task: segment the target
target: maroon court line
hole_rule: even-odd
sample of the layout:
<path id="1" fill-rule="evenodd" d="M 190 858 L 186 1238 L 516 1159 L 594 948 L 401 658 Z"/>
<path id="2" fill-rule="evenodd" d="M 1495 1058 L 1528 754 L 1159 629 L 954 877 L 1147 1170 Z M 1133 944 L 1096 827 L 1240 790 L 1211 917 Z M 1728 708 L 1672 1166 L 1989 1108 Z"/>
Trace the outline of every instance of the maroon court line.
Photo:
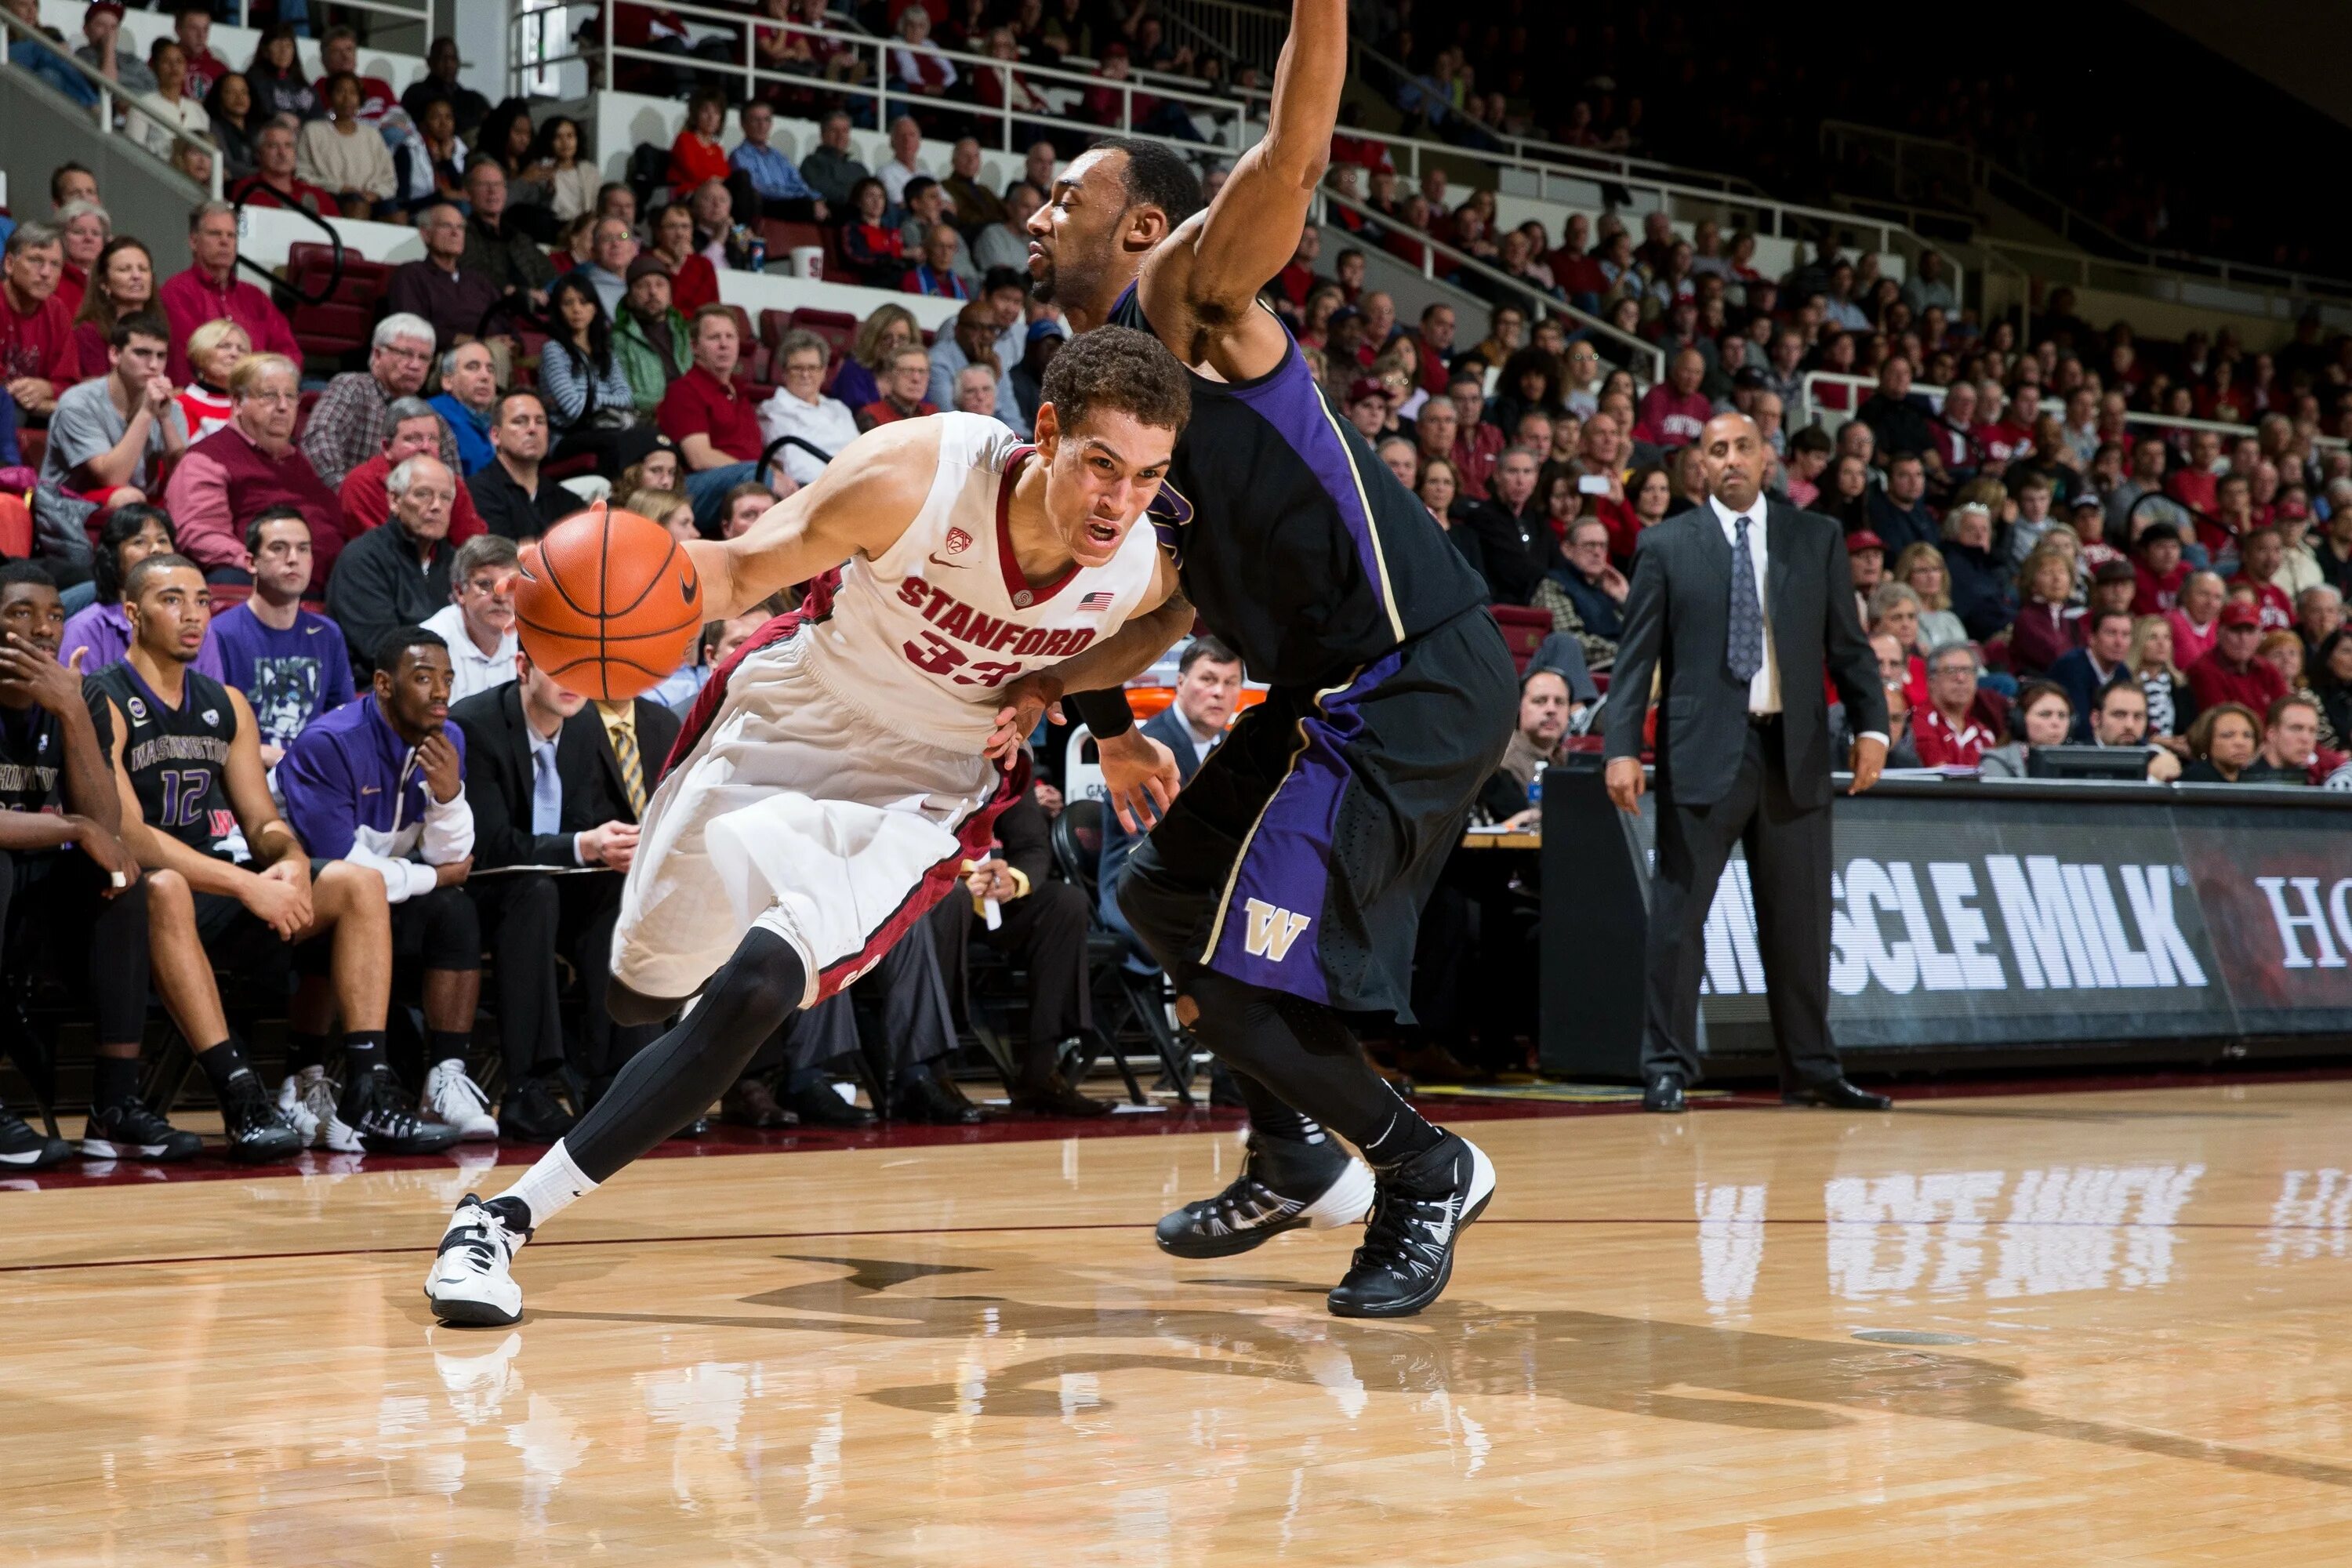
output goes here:
<path id="1" fill-rule="evenodd" d="M 1706 1219 L 1680 1217 L 1593 1216 L 1590 1217 L 1501 1217 L 1480 1219 L 1480 1226 L 1888 1226 L 1920 1227 L 1965 1224 L 2017 1228 L 2161 1229 L 2170 1231 L 2231 1231 L 2334 1232 L 2345 1227 L 2330 1225 L 2233 1221 L 2173 1221 L 2167 1224 L 2056 1220 L 1834 1220 L 1824 1217 L 1769 1217 L 1762 1219 Z M 552 1239 L 530 1243 L 535 1249 L 870 1238 L 898 1237 L 949 1237 L 1098 1231 L 1140 1231 L 1140 1221 L 948 1227 L 904 1227 L 805 1232 L 719 1233 L 625 1237 Z M 379 1256 L 431 1255 L 438 1244 L 340 1248 L 249 1254 L 196 1255 L 0 1265 L 0 1275 L 89 1269 L 182 1266 L 224 1262 L 250 1263 Z"/>

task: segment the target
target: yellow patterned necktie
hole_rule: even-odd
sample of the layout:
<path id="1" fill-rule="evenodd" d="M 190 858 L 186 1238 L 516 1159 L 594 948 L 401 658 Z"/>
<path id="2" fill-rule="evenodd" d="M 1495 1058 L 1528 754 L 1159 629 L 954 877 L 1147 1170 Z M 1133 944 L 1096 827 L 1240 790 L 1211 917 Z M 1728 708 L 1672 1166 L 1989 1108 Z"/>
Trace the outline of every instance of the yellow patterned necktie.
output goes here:
<path id="1" fill-rule="evenodd" d="M 614 749 L 634 818 L 642 818 L 646 803 L 642 763 L 635 734 L 634 713 L 621 705 L 601 706 L 608 736 Z"/>

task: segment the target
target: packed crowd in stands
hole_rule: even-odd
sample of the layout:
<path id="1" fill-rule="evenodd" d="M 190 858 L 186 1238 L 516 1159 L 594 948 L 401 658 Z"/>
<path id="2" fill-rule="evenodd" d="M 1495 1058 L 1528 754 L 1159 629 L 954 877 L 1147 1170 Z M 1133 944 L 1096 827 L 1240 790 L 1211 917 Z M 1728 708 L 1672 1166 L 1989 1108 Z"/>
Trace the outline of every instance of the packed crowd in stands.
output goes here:
<path id="1" fill-rule="evenodd" d="M 1066 323 L 1027 289 L 1025 223 L 1047 198 L 1063 145 L 1041 134 L 1001 190 L 968 136 L 932 171 L 921 110 L 893 121 L 879 170 L 852 155 L 853 100 L 824 98 L 824 56 L 790 56 L 815 83 L 734 104 L 679 66 L 686 123 L 655 175 L 605 183 L 578 122 L 465 88 L 448 39 L 406 94 L 353 73 L 352 37 L 329 34 L 327 78 L 301 82 L 286 27 L 269 27 L 244 73 L 210 57 L 201 11 L 150 54 L 157 97 L 225 151 L 237 199 L 413 223 L 424 254 L 394 268 L 369 342 L 347 363 L 304 357 L 280 297 L 238 277 L 236 203 L 199 203 L 180 237 L 118 235 L 89 170 L 55 170 L 45 219 L 19 200 L 0 265 L 0 784 L 7 976 L 68 976 L 97 1004 L 90 1157 L 179 1158 L 196 1146 L 142 1098 L 144 973 L 222 1102 L 233 1153 L 426 1149 L 456 1136 L 552 1139 L 652 1035 L 605 1019 L 601 960 L 644 805 L 686 708 L 768 612 L 709 627 L 682 668 L 635 702 L 586 703 L 530 666 L 513 628 L 519 549 L 600 493 L 685 538 L 735 536 L 873 426 L 955 408 L 1028 432 Z M 1518 736 L 1477 810 L 1489 824 L 1531 826 L 1538 770 L 1579 744 L 1603 702 L 1641 531 L 1699 500 L 1696 437 L 1718 411 L 1754 416 L 1777 456 L 1770 489 L 1844 525 L 1857 603 L 1887 679 L 1897 763 L 2021 777 L 2036 746 L 2129 749 L 2154 780 L 2352 786 L 2352 639 L 2341 623 L 2352 562 L 2352 342 L 2307 320 L 2271 349 L 2221 336 L 2158 345 L 2082 321 L 2061 289 L 2030 321 L 1978 321 L 1929 259 L 1899 282 L 1829 243 L 1768 278 L 1749 236 L 1643 218 L 1496 232 L 1494 192 L 1399 181 L 1370 140 L 1343 128 L 1328 178 L 1370 215 L 1335 205 L 1265 292 L 1344 418 L 1510 606 L 1549 622 L 1524 678 Z M 1016 1109 L 1072 1116 L 1107 1110 L 1063 1077 L 1091 1027 L 1088 926 L 1117 931 L 1118 833 L 1108 834 L 1093 904 L 1057 864 L 1051 783 L 1003 820 L 1003 848 L 862 988 L 885 1015 L 889 1047 L 866 1065 L 880 1115 L 961 1123 L 980 1114 L 950 1079 L 973 946 L 1004 949 L 1027 976 L 1027 1039 L 1006 1069 Z M 1526 1037 L 1532 990 L 1469 983 L 1534 932 L 1526 890 L 1470 855 L 1447 872 L 1415 984 L 1423 1050 Z M 831 332 L 754 323 L 720 296 L 775 224 L 813 225 L 848 279 L 960 304 L 935 333 L 895 302 Z M 753 1126 L 872 1121 L 836 1089 L 861 1049 L 852 998 L 796 1021 L 729 1094 L 720 1113 Z M 890 17 L 918 57 L 929 26 L 1072 58 L 1160 37 L 1141 6 L 1108 20 L 1085 0 Z M 1233 715 L 1246 672 L 1205 638 L 1188 649 L 1159 737 L 1196 764 Z M 1418 235 L 1489 264 L 1408 319 L 1366 275 L 1371 247 L 1414 259 Z M 287 1070 L 267 1092 L 231 1026 L 231 1013 L 284 1018 Z M 100 0 L 79 56 L 145 103 L 146 78 L 112 46 L 120 12 Z M 0 1112 L 0 1160 L 60 1158 L 63 1149 Z M 820 132 L 797 163 L 772 144 L 777 110 L 813 110 Z M 1659 349 L 1653 363 L 1551 306 L 1570 305 Z M 419 1023 L 392 1043 L 417 1093 L 386 1060 L 394 995 Z"/>

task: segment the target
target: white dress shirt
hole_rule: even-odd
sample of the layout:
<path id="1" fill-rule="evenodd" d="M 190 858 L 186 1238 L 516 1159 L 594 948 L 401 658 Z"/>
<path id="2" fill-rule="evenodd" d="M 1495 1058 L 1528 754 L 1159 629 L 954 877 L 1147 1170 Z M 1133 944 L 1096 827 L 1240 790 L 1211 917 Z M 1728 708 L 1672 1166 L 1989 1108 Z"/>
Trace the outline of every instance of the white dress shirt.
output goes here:
<path id="1" fill-rule="evenodd" d="M 459 606 L 453 603 L 445 606 L 422 623 L 424 628 L 440 635 L 447 646 L 453 674 L 449 700 L 453 703 L 517 679 L 516 659 L 519 646 L 518 634 L 509 627 L 492 654 L 483 655 L 467 630 Z"/>
<path id="2" fill-rule="evenodd" d="M 1752 714 L 1776 714 L 1783 710 L 1768 591 L 1768 553 L 1765 500 L 1760 494 L 1745 513 L 1735 511 L 1711 495 L 1707 501 L 1736 556 L 1738 545 L 1738 522 L 1744 515 L 1750 522 L 1748 534 L 1762 628 L 1762 663 L 1749 685 L 1748 711 Z"/>

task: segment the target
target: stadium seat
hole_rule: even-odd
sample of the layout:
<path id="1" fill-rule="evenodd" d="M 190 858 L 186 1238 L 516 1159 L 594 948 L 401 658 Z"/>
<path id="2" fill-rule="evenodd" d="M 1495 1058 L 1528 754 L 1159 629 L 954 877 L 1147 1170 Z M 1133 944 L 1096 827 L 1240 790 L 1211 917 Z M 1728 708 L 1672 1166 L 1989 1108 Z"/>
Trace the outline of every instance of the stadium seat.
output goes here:
<path id="1" fill-rule="evenodd" d="M 337 277 L 334 250 L 329 245 L 299 242 L 289 247 L 285 274 L 289 321 L 308 359 L 334 360 L 340 368 L 345 358 L 366 349 L 394 270 L 389 265 L 368 260 L 348 247 L 342 253 L 341 276 Z M 307 302 L 323 295 L 320 304 Z"/>
<path id="2" fill-rule="evenodd" d="M 1517 670 L 1523 673 L 1546 637 L 1555 629 L 1549 612 L 1527 606 L 1496 605 L 1490 606 L 1490 612 L 1501 629 Z"/>

